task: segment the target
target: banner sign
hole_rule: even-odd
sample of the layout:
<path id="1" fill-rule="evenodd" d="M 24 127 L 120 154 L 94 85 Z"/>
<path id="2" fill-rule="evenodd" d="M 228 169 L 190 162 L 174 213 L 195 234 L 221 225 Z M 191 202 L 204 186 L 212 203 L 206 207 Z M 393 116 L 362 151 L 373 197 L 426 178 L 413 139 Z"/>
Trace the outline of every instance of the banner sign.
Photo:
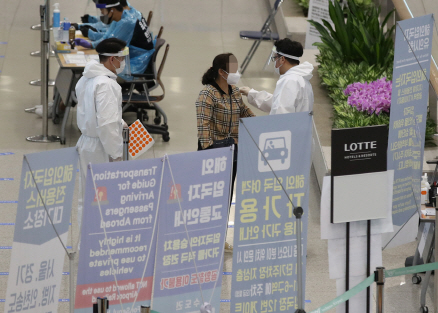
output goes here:
<path id="1" fill-rule="evenodd" d="M 308 16 L 308 20 L 313 20 L 323 25 L 323 19 L 330 23 L 333 28 L 333 24 L 329 12 L 329 0 L 310 0 L 309 7 Z M 321 36 L 317 29 L 309 23 L 307 23 L 306 40 L 305 45 L 305 49 L 318 49 L 313 44 L 317 42 L 321 42 L 320 36 Z"/>
<path id="2" fill-rule="evenodd" d="M 233 151 L 230 147 L 168 156 L 165 166 L 159 217 L 159 228 L 156 265 L 154 280 L 154 292 L 153 309 L 158 312 L 199 312 L 202 302 L 209 302 L 212 306 L 212 313 L 219 313 L 220 305 L 225 238 L 227 225 L 232 167 Z M 170 164 L 175 184 L 169 171 Z M 200 291 L 202 287 L 202 297 Z"/>
<path id="3" fill-rule="evenodd" d="M 391 204 L 391 190 L 392 173 L 387 172 L 387 158 L 388 130 L 386 125 L 373 126 L 332 130 L 331 169 L 331 223 L 339 223 L 386 218 Z"/>
<path id="4" fill-rule="evenodd" d="M 428 99 L 432 40 L 434 20 L 432 14 L 397 22 L 394 63 L 389 131 L 387 168 L 394 170 L 393 200 L 392 209 L 394 226 L 399 226 L 396 231 L 412 217 L 420 203 L 420 182 L 422 172 Z M 416 233 L 407 242 L 414 240 Z"/>
<path id="5" fill-rule="evenodd" d="M 98 164 L 92 165 L 93 172 L 101 209 L 100 213 L 90 168 L 88 168 L 81 235 L 80 251 L 75 303 L 75 313 L 87 313 L 91 311 L 97 297 L 107 297 L 110 303 L 109 312 L 130 312 L 132 303 L 136 300 L 136 306 L 150 304 L 153 277 L 157 228 L 153 237 L 156 219 L 163 162 L 159 159 L 148 159 L 135 161 Z"/>
<path id="6" fill-rule="evenodd" d="M 53 227 L 55 227 L 63 243 L 67 246 L 68 233 L 75 182 L 78 157 L 75 147 L 30 154 L 25 156 L 30 164 L 23 160 L 20 188 L 10 266 L 4 312 L 33 312 L 38 313 L 57 312 L 59 295 L 63 269 L 66 253 Z"/>
<path id="7" fill-rule="evenodd" d="M 294 206 L 301 206 L 304 210 L 302 221 L 302 246 L 303 282 L 305 277 L 307 242 L 307 230 L 309 206 L 309 178 L 311 162 L 312 130 L 312 116 L 306 112 L 247 118 L 242 119 L 239 128 L 239 146 L 236 203 L 232 285 L 231 290 L 231 312 L 293 312 L 297 308 L 297 270 L 296 221 L 291 200 Z M 280 185 L 270 168 L 272 167 L 280 181 Z"/>

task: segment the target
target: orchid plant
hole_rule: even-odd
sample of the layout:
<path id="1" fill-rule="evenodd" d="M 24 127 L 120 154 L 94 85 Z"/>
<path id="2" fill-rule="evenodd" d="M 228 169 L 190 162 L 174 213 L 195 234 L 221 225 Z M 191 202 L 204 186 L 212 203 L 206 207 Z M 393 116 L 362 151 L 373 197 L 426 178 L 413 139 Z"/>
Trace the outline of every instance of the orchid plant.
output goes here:
<path id="1" fill-rule="evenodd" d="M 391 104 L 392 82 L 384 77 L 378 80 L 368 83 L 364 83 L 358 82 L 348 85 L 344 91 L 344 95 L 348 96 L 347 104 L 354 107 L 359 111 L 368 113 L 370 115 L 374 114 L 378 115 L 382 113 L 382 112 L 389 113 Z"/>

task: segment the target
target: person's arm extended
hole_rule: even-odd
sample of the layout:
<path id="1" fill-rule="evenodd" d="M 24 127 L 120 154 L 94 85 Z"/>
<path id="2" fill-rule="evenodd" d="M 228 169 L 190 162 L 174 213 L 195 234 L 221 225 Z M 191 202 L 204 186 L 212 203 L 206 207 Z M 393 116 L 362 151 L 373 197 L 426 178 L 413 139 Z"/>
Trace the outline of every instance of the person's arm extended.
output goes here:
<path id="1" fill-rule="evenodd" d="M 210 92 L 204 88 L 201 92 L 196 103 L 197 120 L 198 136 L 202 149 L 206 149 L 213 144 L 213 140 L 211 134 L 210 124 L 213 118 L 213 103 Z"/>
<path id="2" fill-rule="evenodd" d="M 272 107 L 273 99 L 273 95 L 265 91 L 259 91 L 252 89 L 248 87 L 241 87 L 240 90 L 241 93 L 247 96 L 248 100 L 248 103 L 265 112 L 270 112 L 270 111 Z"/>
<path id="3" fill-rule="evenodd" d="M 97 85 L 96 92 L 96 106 L 97 132 L 98 136 L 106 152 L 113 160 L 117 160 L 123 156 L 123 147 L 122 126 L 119 114 L 119 105 L 115 91 L 110 85 L 106 84 Z"/>

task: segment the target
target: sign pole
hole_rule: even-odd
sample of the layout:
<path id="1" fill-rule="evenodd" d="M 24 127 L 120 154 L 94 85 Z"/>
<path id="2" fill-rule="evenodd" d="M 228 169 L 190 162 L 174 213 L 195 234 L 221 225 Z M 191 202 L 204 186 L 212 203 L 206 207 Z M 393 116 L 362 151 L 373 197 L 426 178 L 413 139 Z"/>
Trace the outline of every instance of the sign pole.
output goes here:
<path id="1" fill-rule="evenodd" d="M 369 277 L 371 273 L 370 274 L 371 268 L 370 270 L 371 264 L 371 220 L 368 220 L 367 223 L 367 277 Z M 371 313 L 370 302 L 370 295 L 371 289 L 370 285 L 367 289 L 367 293 L 366 297 L 367 305 L 366 304 L 367 309 L 367 313 Z"/>
<path id="2" fill-rule="evenodd" d="M 75 295 L 74 282 L 74 260 L 76 252 L 71 252 L 68 254 L 69 258 L 69 267 L 70 273 L 69 277 L 70 289 L 70 313 L 74 313 L 74 299 Z"/>
<path id="3" fill-rule="evenodd" d="M 350 271 L 349 266 L 350 260 L 350 222 L 347 222 L 346 225 L 346 275 L 345 288 L 347 292 L 349 289 L 349 277 Z M 346 303 L 346 313 L 349 313 L 349 300 L 347 300 Z"/>
<path id="4" fill-rule="evenodd" d="M 297 272 L 298 294 L 298 309 L 294 313 L 305 313 L 304 309 L 303 296 L 303 290 L 302 267 L 302 249 L 301 238 L 302 234 L 301 227 L 301 218 L 303 214 L 303 210 L 302 207 L 296 207 L 293 211 L 294 216 L 295 214 L 296 219 L 297 241 Z"/>

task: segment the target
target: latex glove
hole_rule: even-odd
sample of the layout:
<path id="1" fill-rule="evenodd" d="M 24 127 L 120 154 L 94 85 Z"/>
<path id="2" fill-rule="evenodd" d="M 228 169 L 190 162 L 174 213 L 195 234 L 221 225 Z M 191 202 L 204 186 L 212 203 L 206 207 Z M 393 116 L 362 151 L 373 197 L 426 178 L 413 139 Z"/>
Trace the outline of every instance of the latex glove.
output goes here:
<path id="1" fill-rule="evenodd" d="M 77 38 L 74 40 L 76 45 L 91 49 L 92 47 L 91 43 L 88 41 L 84 39 L 80 38 Z"/>
<path id="2" fill-rule="evenodd" d="M 114 159 L 112 157 L 108 158 L 110 159 L 110 162 L 118 162 L 122 161 L 122 157 L 121 157 Z"/>
<path id="3" fill-rule="evenodd" d="M 83 16 L 81 18 L 82 23 L 89 23 L 89 14 L 87 14 Z"/>
<path id="4" fill-rule="evenodd" d="M 249 92 L 251 89 L 250 87 L 244 86 L 245 87 L 240 87 L 239 90 L 242 95 L 248 96 Z"/>
<path id="5" fill-rule="evenodd" d="M 200 311 L 202 313 L 211 313 L 212 311 L 212 307 L 210 303 L 206 302 L 202 305 L 201 304 Z"/>
<path id="6" fill-rule="evenodd" d="M 85 25 L 81 27 L 80 28 L 81 32 L 84 37 L 89 37 L 89 30 L 91 30 L 95 32 L 97 32 L 97 30 L 93 27 L 89 25 Z"/>

